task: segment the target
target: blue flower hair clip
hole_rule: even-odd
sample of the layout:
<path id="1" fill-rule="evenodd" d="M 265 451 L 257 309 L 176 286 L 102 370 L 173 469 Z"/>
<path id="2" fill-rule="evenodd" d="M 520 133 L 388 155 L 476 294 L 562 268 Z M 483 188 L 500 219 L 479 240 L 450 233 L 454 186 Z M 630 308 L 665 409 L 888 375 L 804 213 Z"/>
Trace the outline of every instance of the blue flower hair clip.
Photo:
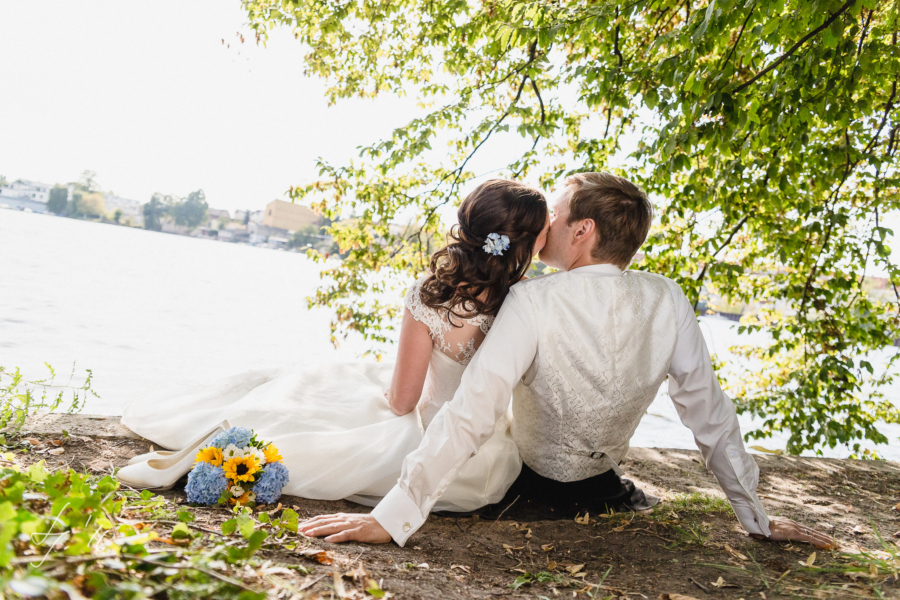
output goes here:
<path id="1" fill-rule="evenodd" d="M 490 233 L 485 240 L 485 244 L 483 247 L 484 251 L 495 256 L 504 254 L 502 253 L 509 248 L 510 244 L 509 238 L 505 235 L 501 235 L 496 233 Z"/>

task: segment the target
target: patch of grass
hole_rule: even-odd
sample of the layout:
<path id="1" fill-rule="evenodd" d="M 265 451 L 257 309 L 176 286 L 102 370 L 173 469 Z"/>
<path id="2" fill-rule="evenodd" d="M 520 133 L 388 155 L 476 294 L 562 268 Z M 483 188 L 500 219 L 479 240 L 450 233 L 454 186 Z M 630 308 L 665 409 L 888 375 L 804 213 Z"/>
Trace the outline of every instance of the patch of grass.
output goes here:
<path id="1" fill-rule="evenodd" d="M 877 550 L 863 551 L 857 554 L 841 553 L 838 557 L 838 562 L 825 562 L 819 565 L 813 565 L 796 569 L 797 572 L 820 576 L 837 575 L 856 581 L 869 588 L 870 592 L 879 597 L 883 597 L 883 586 L 890 582 L 897 583 L 900 579 L 900 553 L 895 545 L 884 540 L 874 523 L 870 519 L 870 524 L 883 549 Z"/>
<path id="2" fill-rule="evenodd" d="M 510 586 L 514 590 L 526 585 L 530 585 L 534 583 L 546 583 L 567 584 L 568 580 L 564 575 L 543 571 L 536 573 L 524 573 L 518 576 Z"/>
<path id="3" fill-rule="evenodd" d="M 732 510 L 728 501 L 722 498 L 698 492 L 687 494 L 678 494 L 672 498 L 661 503 L 654 508 L 654 512 L 660 510 L 667 512 L 671 511 L 680 512 L 702 514 L 712 514 L 716 513 L 725 514 L 731 514 Z"/>

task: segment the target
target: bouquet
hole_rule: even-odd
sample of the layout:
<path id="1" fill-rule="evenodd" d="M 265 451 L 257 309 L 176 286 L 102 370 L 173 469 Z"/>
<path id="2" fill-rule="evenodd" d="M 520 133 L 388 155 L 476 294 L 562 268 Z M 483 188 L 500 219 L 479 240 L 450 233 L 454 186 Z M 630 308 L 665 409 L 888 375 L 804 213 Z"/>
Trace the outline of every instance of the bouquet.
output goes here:
<path id="1" fill-rule="evenodd" d="M 209 445 L 199 450 L 194 465 L 188 475 L 186 490 L 188 502 L 210 505 L 249 505 L 274 503 L 280 496 L 283 488 L 289 478 L 288 470 L 282 462 L 282 457 L 274 444 L 260 441 L 251 429 L 235 427 L 219 433 Z"/>

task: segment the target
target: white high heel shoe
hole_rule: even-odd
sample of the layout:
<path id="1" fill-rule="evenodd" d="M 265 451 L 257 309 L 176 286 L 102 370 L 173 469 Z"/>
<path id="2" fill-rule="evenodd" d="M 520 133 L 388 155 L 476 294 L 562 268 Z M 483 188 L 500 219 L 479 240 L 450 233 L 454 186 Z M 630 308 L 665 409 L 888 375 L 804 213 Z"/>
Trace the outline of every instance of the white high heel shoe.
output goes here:
<path id="1" fill-rule="evenodd" d="M 175 451 L 159 451 L 154 451 L 132 457 L 126 464 L 131 465 L 157 458 L 165 458 L 169 457 L 175 453 Z"/>
<path id="2" fill-rule="evenodd" d="M 137 489 L 153 489 L 164 490 L 171 489 L 179 479 L 191 469 L 194 463 L 196 452 L 202 447 L 206 446 L 221 432 L 230 428 L 229 422 L 225 420 L 214 428 L 188 443 L 183 449 L 158 458 L 151 456 L 144 460 L 132 463 L 116 472 L 118 479 L 130 487 Z M 159 453 L 147 453 L 153 455 Z"/>

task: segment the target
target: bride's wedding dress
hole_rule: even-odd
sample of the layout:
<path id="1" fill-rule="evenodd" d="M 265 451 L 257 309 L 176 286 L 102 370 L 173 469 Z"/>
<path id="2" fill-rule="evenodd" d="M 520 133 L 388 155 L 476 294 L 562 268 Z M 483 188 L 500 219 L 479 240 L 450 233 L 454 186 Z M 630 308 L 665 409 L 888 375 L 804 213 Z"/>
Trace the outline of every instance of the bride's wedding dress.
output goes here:
<path id="1" fill-rule="evenodd" d="M 435 310 L 422 304 L 419 293 L 423 278 L 410 287 L 404 303 L 415 319 L 427 325 L 434 343 L 423 392 L 415 412 L 396 417 L 385 398 L 394 365 L 387 363 L 352 362 L 297 369 L 272 369 L 247 372 L 201 388 L 161 398 L 147 398 L 127 404 L 121 421 L 134 432 L 166 448 L 179 449 L 202 432 L 228 419 L 231 425 L 254 429 L 260 439 L 272 441 L 279 448 L 291 477 L 282 493 L 308 498 L 330 500 L 347 499 L 373 507 L 397 482 L 404 457 L 418 447 L 426 428 L 443 404 L 452 399 L 466 367 L 493 321 L 492 317 L 476 317 L 451 325 L 446 311 Z M 519 452 L 509 433 L 509 419 L 501 419 L 489 441 L 466 463 L 458 477 L 435 506 L 434 510 L 468 511 L 500 501 L 521 470 Z"/>

